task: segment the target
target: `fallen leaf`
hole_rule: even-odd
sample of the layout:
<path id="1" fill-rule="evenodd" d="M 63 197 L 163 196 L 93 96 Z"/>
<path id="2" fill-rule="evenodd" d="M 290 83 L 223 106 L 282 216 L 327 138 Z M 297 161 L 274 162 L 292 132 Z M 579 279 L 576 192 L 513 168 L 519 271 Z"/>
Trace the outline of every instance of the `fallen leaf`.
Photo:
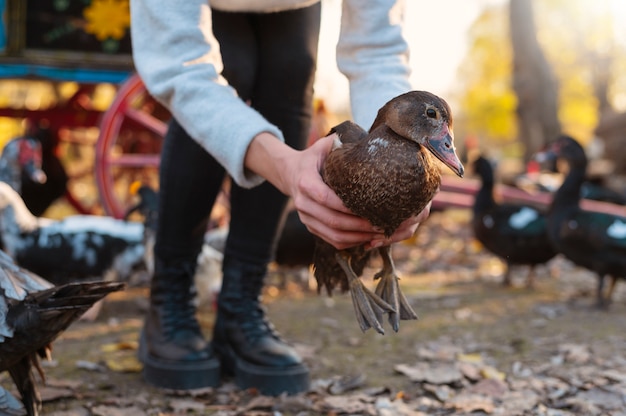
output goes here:
<path id="1" fill-rule="evenodd" d="M 72 389 L 63 387 L 58 387 L 45 385 L 38 388 L 43 402 L 47 402 L 54 401 L 65 398 L 70 398 L 77 397 L 75 393 Z"/>
<path id="2" fill-rule="evenodd" d="M 455 395 L 455 391 L 447 385 L 435 385 L 424 383 L 422 387 L 427 391 L 434 395 L 436 399 L 442 402 L 445 402 Z"/>
<path id="3" fill-rule="evenodd" d="M 424 413 L 418 412 L 411 406 L 401 400 L 396 400 L 392 401 L 387 398 L 380 398 L 376 400 L 375 407 L 377 411 L 377 416 L 419 416 L 423 415 L 426 416 Z"/>
<path id="4" fill-rule="evenodd" d="M 590 350 L 588 345 L 578 344 L 563 344 L 559 346 L 559 351 L 564 357 L 567 362 L 579 364 L 583 364 L 590 360 L 591 354 Z"/>
<path id="5" fill-rule="evenodd" d="M 598 407 L 608 410 L 616 410 L 623 409 L 626 404 L 624 398 L 621 394 L 601 388 L 595 388 L 591 390 L 581 392 L 574 397 L 585 402 L 590 403 Z"/>
<path id="6" fill-rule="evenodd" d="M 466 390 L 468 393 L 479 394 L 494 398 L 502 398 L 509 390 L 508 386 L 501 380 L 492 378 L 490 379 L 484 379 L 479 381 L 475 384 L 470 386 Z"/>
<path id="7" fill-rule="evenodd" d="M 376 410 L 373 404 L 362 400 L 364 396 L 360 395 L 350 395 L 348 396 L 329 396 L 322 399 L 323 405 L 326 411 L 330 412 L 365 415 L 376 415 Z"/>
<path id="8" fill-rule="evenodd" d="M 169 402 L 169 406 L 177 413 L 185 413 L 197 411 L 197 412 L 201 412 L 206 409 L 206 405 L 198 401 L 190 399 L 174 399 Z"/>
<path id="9" fill-rule="evenodd" d="M 112 352 L 124 350 L 138 350 L 138 341 L 123 341 L 121 342 L 105 344 L 101 346 L 101 352 Z"/>
<path id="10" fill-rule="evenodd" d="M 366 378 L 364 374 L 358 374 L 356 375 L 347 375 L 336 379 L 332 382 L 328 388 L 328 392 L 333 395 L 339 395 L 351 390 L 354 390 L 364 385 Z"/>
<path id="11" fill-rule="evenodd" d="M 106 406 L 96 406 L 91 409 L 92 415 L 95 416 L 144 416 L 148 414 L 145 411 L 139 408 L 134 406 L 125 408 Z"/>
<path id="12" fill-rule="evenodd" d="M 137 358 L 134 354 L 124 356 L 106 359 L 105 362 L 106 366 L 112 371 L 118 372 L 122 372 L 137 373 L 142 371 L 143 365 Z"/>
<path id="13" fill-rule="evenodd" d="M 464 362 L 460 362 L 458 366 L 459 369 L 464 376 L 468 379 L 472 381 L 478 381 L 482 377 L 479 369 L 476 365 Z"/>
<path id="14" fill-rule="evenodd" d="M 77 361 L 76 362 L 76 367 L 80 369 L 91 371 L 105 371 L 105 367 L 97 363 L 96 363 L 89 361 L 83 360 L 79 360 Z"/>
<path id="15" fill-rule="evenodd" d="M 418 363 L 417 365 L 411 366 L 404 364 L 399 364 L 394 367 L 396 371 L 409 377 L 412 381 L 421 382 L 425 382 L 433 384 L 449 384 L 462 381 L 463 376 L 455 363 Z"/>
<path id="16" fill-rule="evenodd" d="M 489 366 L 485 366 L 480 369 L 481 374 L 484 378 L 489 379 L 495 379 L 503 381 L 506 377 L 505 373 L 499 371 L 493 367 Z"/>
<path id="17" fill-rule="evenodd" d="M 457 359 L 461 362 L 468 363 L 472 363 L 476 364 L 484 362 L 481 354 L 458 354 Z"/>
<path id="18" fill-rule="evenodd" d="M 518 391 L 512 391 L 506 392 L 500 401 L 504 410 L 504 414 L 511 415 L 520 415 L 525 414 L 535 408 L 539 402 L 540 398 L 536 393 L 530 390 L 522 390 Z"/>
<path id="19" fill-rule="evenodd" d="M 460 394 L 446 403 L 446 407 L 451 408 L 449 407 L 468 413 L 480 411 L 490 414 L 494 412 L 495 407 L 492 399 L 481 395 L 471 394 Z"/>

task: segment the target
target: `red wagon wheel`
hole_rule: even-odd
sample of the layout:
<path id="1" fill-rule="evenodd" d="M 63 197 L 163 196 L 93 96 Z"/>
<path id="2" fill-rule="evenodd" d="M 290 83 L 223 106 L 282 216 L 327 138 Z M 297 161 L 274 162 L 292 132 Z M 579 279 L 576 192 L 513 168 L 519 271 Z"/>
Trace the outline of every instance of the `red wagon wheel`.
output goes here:
<path id="1" fill-rule="evenodd" d="M 99 136 L 96 145 L 96 159 L 95 163 L 96 181 L 102 204 L 106 214 L 116 218 L 122 218 L 131 204 L 129 192 L 130 185 L 137 180 L 158 189 L 158 167 L 162 142 L 166 129 L 166 122 L 170 117 L 168 111 L 150 96 L 139 76 L 135 74 L 122 84 L 113 102 L 101 119 Z"/>

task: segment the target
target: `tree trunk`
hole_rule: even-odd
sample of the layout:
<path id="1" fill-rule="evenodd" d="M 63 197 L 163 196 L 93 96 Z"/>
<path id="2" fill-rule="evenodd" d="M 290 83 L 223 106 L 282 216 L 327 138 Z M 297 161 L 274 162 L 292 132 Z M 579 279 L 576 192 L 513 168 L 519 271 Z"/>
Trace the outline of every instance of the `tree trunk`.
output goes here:
<path id="1" fill-rule="evenodd" d="M 599 120 L 594 132 L 604 143 L 604 151 L 603 158 L 612 162 L 614 168 L 613 173 L 622 175 L 626 174 L 626 164 L 622 161 L 626 160 L 626 113 L 617 113 L 609 101 L 609 87 L 612 83 L 611 78 L 614 60 L 611 54 L 602 54 L 594 52 L 590 52 L 591 60 L 593 64 L 592 70 L 594 94 L 598 101 Z"/>
<path id="2" fill-rule="evenodd" d="M 604 141 L 604 158 L 613 162 L 614 169 L 613 173 L 622 175 L 626 175 L 626 165 L 623 160 L 626 160 L 626 113 L 617 113 L 614 111 L 606 111 L 600 114 L 600 119 L 594 133 Z"/>
<path id="3" fill-rule="evenodd" d="M 532 154 L 539 150 L 548 142 L 556 138 L 561 131 L 557 113 L 557 84 L 551 68 L 544 55 L 537 40 L 531 0 L 510 0 L 510 26 L 513 55 L 513 87 L 518 99 L 517 111 L 518 121 L 518 138 L 525 146 L 525 161 L 529 160 Z"/>

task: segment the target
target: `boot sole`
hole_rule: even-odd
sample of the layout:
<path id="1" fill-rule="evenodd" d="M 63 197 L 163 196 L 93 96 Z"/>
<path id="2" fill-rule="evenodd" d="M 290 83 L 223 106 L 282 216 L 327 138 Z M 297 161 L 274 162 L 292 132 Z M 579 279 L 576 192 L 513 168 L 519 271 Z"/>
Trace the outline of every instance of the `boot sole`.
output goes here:
<path id="1" fill-rule="evenodd" d="M 188 390 L 212 387 L 217 387 L 220 383 L 220 377 L 221 373 L 219 360 L 215 357 L 206 360 L 198 361 L 182 362 L 164 361 L 148 354 L 145 346 L 145 342 L 140 342 L 140 346 L 138 356 L 143 365 L 142 375 L 146 382 L 156 387 L 177 390 Z"/>
<path id="2" fill-rule="evenodd" d="M 235 366 L 235 383 L 241 389 L 256 388 L 262 395 L 277 396 L 284 393 L 291 395 L 303 392 L 308 391 L 310 386 L 309 371 L 305 365 L 300 365 L 282 368 L 257 366 L 237 358 Z"/>

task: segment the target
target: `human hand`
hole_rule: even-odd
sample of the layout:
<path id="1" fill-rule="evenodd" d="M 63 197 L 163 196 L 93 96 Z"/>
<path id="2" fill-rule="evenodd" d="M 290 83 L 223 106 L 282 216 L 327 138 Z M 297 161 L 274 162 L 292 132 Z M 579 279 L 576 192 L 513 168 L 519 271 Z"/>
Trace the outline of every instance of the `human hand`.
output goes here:
<path id="1" fill-rule="evenodd" d="M 396 230 L 393 235 L 388 238 L 376 239 L 372 240 L 366 247 L 367 249 L 379 247 L 411 238 L 415 233 L 420 223 L 426 220 L 429 217 L 432 201 L 417 215 L 409 218 L 402 223 Z"/>
<path id="2" fill-rule="evenodd" d="M 301 220 L 312 233 L 320 237 L 338 249 L 342 249 L 365 243 L 369 249 L 389 244 L 409 238 L 414 234 L 420 222 L 425 220 L 428 216 L 430 211 L 430 204 L 418 215 L 405 220 L 392 236 L 386 238 L 381 230 L 377 229 L 368 221 L 352 213 L 332 190 L 324 182 L 319 173 L 326 157 L 329 153 L 336 135 L 334 134 L 319 140 L 313 145 L 300 153 L 301 159 L 294 167 L 296 170 L 292 177 L 294 179 L 290 193 Z"/>
<path id="3" fill-rule="evenodd" d="M 336 134 L 321 138 L 305 150 L 298 151 L 286 145 L 268 133 L 260 133 L 251 143 L 245 159 L 245 164 L 247 168 L 267 179 L 282 192 L 291 197 L 301 220 L 311 233 L 323 239 L 339 250 L 362 244 L 367 244 L 368 249 L 390 244 L 411 237 L 417 228 L 418 224 L 428 216 L 430 205 L 420 215 L 407 219 L 389 238 L 385 237 L 383 231 L 375 228 L 369 221 L 352 213 L 330 187 L 326 185 L 321 176 L 320 171 L 336 137 Z"/>
<path id="4" fill-rule="evenodd" d="M 330 151 L 336 135 L 334 134 L 317 141 L 311 146 L 285 161 L 286 166 L 285 175 L 287 184 L 284 192 L 291 196 L 295 207 L 302 222 L 311 233 L 323 239 L 338 249 L 342 249 L 364 243 L 376 237 L 380 238 L 383 236 L 368 221 L 361 217 L 355 215 L 346 207 L 338 196 L 324 182 L 321 176 L 320 171 L 326 157 Z"/>

